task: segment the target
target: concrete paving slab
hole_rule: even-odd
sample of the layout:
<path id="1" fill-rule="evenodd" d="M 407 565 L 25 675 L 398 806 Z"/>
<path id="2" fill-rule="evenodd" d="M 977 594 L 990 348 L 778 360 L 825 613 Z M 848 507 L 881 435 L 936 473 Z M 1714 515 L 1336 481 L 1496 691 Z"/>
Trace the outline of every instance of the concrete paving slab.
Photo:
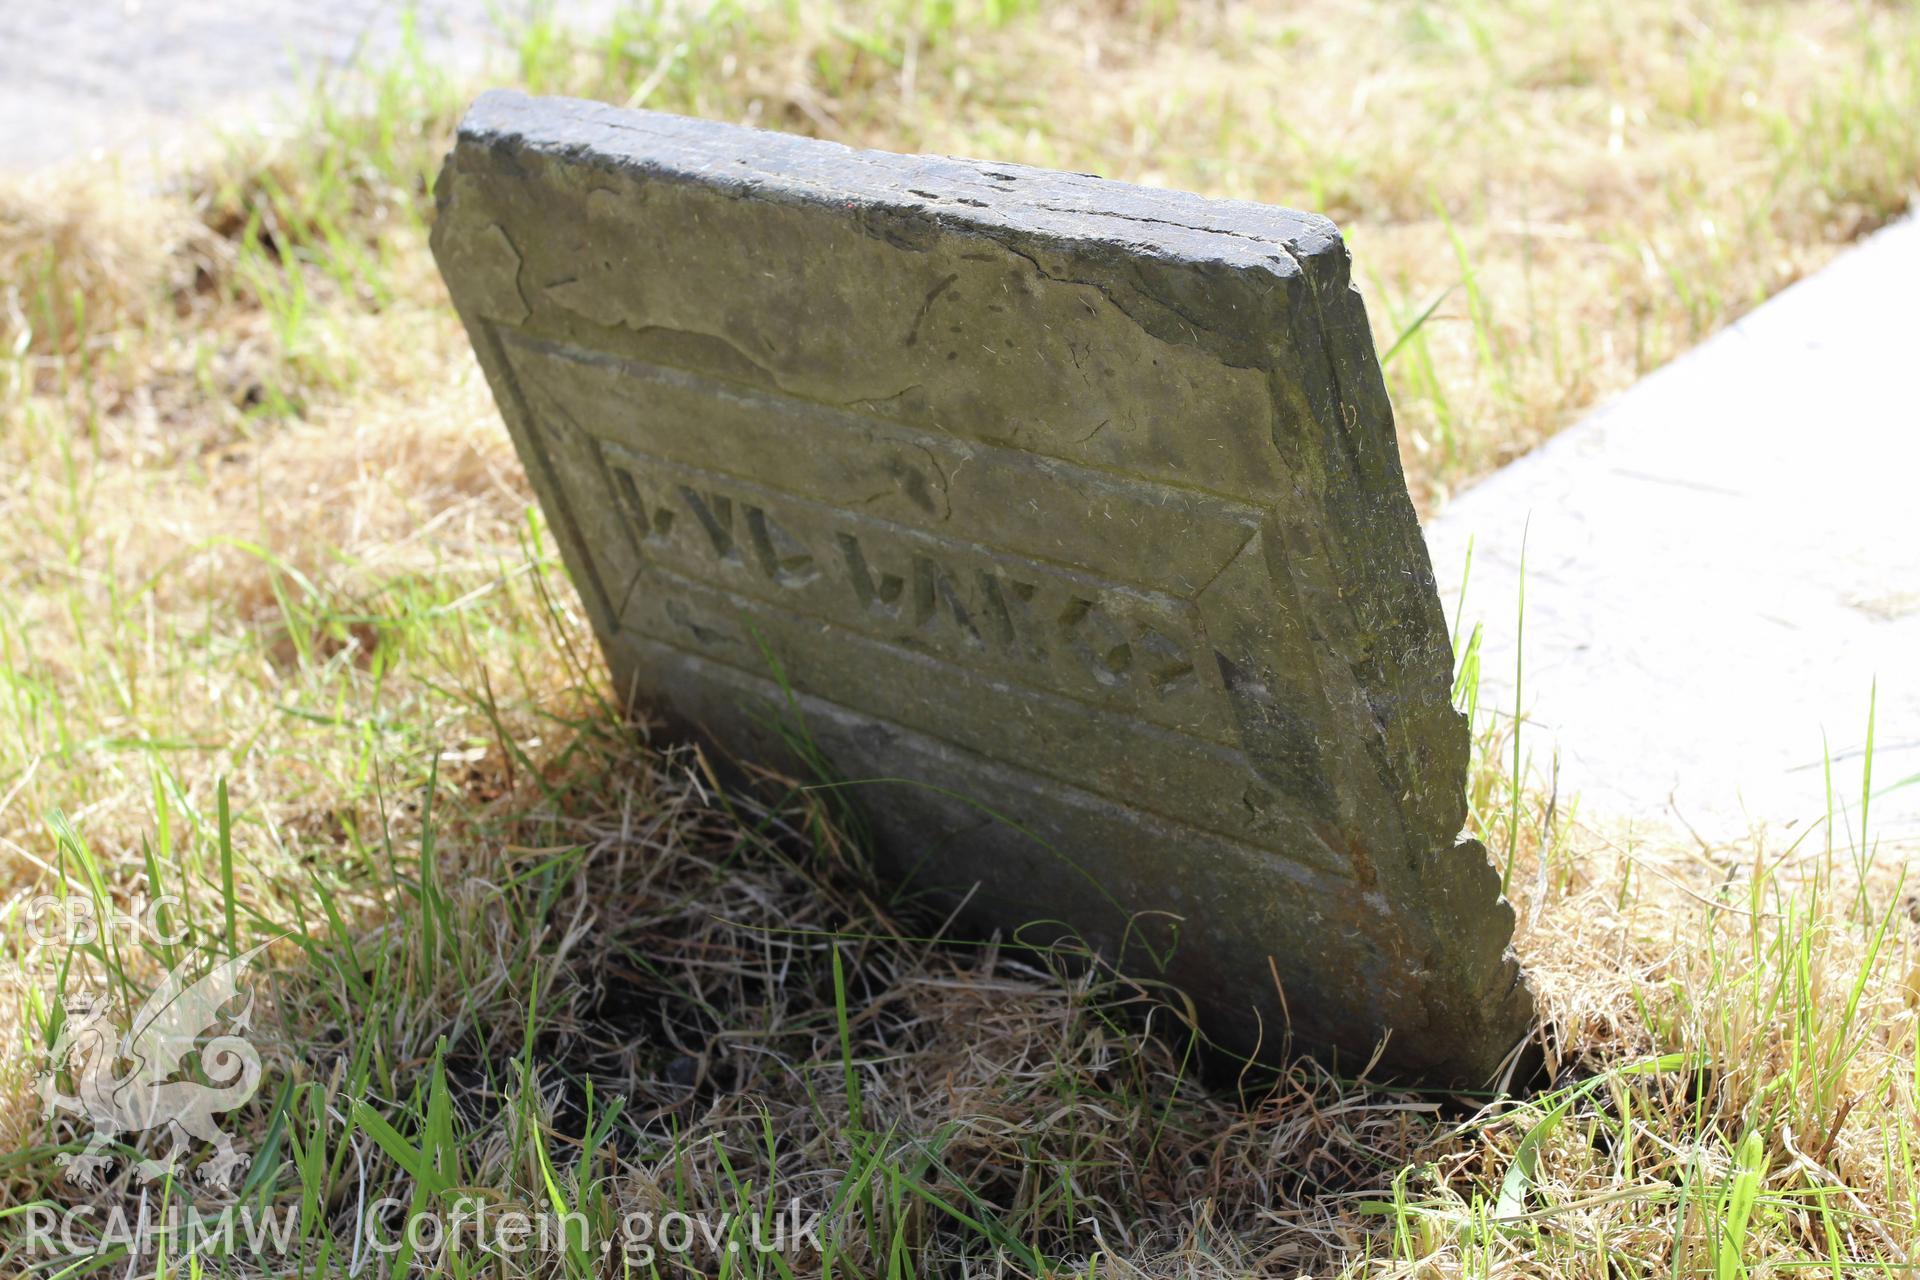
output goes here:
<path id="1" fill-rule="evenodd" d="M 1562 792 L 1580 791 L 1584 816 L 1687 826 L 1708 839 L 1732 839 L 1763 823 L 1786 842 L 1827 812 L 1824 758 L 1832 758 L 1837 832 L 1858 837 L 1870 697 L 1878 680 L 1868 833 L 1885 847 L 1920 850 L 1920 784 L 1885 789 L 1920 772 L 1920 392 L 1920 222 L 1909 220 L 1883 230 L 1815 276 L 1787 290 L 1535 451 L 1458 496 L 1426 529 L 1445 600 L 1453 611 L 1471 542 L 1464 620 L 1485 622 L 1483 702 L 1512 711 L 1516 646 L 1523 642 L 1523 741 L 1540 777 L 1557 751 Z M 1515 626 L 1525 547 L 1525 627 Z"/>

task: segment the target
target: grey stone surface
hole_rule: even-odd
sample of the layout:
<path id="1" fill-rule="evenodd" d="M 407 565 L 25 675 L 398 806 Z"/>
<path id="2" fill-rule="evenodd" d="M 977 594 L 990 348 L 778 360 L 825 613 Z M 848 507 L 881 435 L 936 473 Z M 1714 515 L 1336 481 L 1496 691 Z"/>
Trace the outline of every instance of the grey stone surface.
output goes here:
<path id="1" fill-rule="evenodd" d="M 1324 218 L 1020 167 L 891 155 L 701 121 L 497 92 L 474 105 L 441 178 L 434 250 L 606 649 L 619 689 L 741 757 L 794 760 L 773 726 L 798 723 L 856 793 L 891 871 L 985 926 L 1066 925 L 1135 972 L 1175 982 L 1230 1049 L 1312 1047 L 1357 1070 L 1384 1036 L 1389 1069 L 1439 1080 L 1481 1081 L 1526 1031 L 1531 1001 L 1508 949 L 1512 918 L 1479 845 L 1460 841 L 1468 736 L 1449 700 L 1451 656 L 1425 550 L 1397 460 L 1390 411 L 1343 243 Z"/>
<path id="2" fill-rule="evenodd" d="M 1458 497 L 1427 530 L 1445 602 L 1453 607 L 1470 540 L 1473 547 L 1464 621 L 1486 623 L 1485 702 L 1511 710 L 1517 635 L 1523 642 L 1523 739 L 1543 779 L 1557 751 L 1562 792 L 1580 793 L 1582 814 L 1612 827 L 1629 821 L 1651 836 L 1742 841 L 1758 826 L 1776 851 L 1808 833 L 1827 812 L 1825 755 L 1831 755 L 1837 846 L 1859 847 L 1869 697 L 1878 681 L 1873 790 L 1865 844 L 1920 853 L 1920 785 L 1894 785 L 1920 775 L 1920 405 L 1912 380 L 1920 345 L 1920 223 L 1895 224 L 1757 309 L 1550 442 Z M 1515 627 L 1523 534 L 1526 562 L 1525 629 Z"/>

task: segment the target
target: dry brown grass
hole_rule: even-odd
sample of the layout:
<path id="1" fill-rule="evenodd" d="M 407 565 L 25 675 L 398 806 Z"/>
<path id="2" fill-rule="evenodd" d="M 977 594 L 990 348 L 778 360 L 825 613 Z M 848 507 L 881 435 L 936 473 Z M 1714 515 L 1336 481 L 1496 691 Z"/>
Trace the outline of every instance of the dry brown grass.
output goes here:
<path id="1" fill-rule="evenodd" d="M 1849 848 L 1627 846 L 1526 798 L 1514 879 L 1553 1077 L 1544 1094 L 1494 1105 L 1372 1091 L 1307 1064 L 1223 1090 L 1187 1079 L 1179 1018 L 1125 982 L 1015 947 L 931 943 L 932 923 L 869 882 L 817 790 L 725 797 L 692 757 L 647 747 L 605 707 L 592 642 L 424 253 L 424 185 L 455 100 L 413 68 L 392 79 L 374 122 L 324 120 L 311 147 L 237 156 L 155 198 L 83 185 L 0 197 L 0 405 L 0 888 L 15 907 L 81 862 L 46 815 L 65 813 L 122 899 L 145 890 L 144 846 L 211 933 L 223 908 L 216 788 L 232 794 L 236 900 L 247 936 L 297 931 L 275 951 L 271 1088 L 241 1116 L 256 1146 L 276 1119 L 327 1158 L 280 1169 L 268 1197 L 311 1208 L 321 1238 L 350 1253 L 359 1194 L 411 1185 L 351 1106 L 361 1100 L 421 1141 L 437 1079 L 450 1101 L 461 1177 L 500 1196 L 541 1202 L 540 1133 L 565 1195 L 598 1208 L 705 1206 L 821 1197 L 851 1171 L 874 1196 L 843 1222 L 839 1274 L 942 1273 L 961 1264 L 1113 1274 L 1745 1275 L 1817 1262 L 1839 1276 L 1915 1254 L 1915 936 L 1894 868 L 1861 870 Z M 1900 208 L 1914 185 L 1919 21 L 1909 6 L 1663 7 L 1633 3 L 1598 16 L 1554 7 L 1076 5 L 945 25 L 931 9 L 800 7 L 750 29 L 635 25 L 594 49 L 527 42 L 530 80 L 690 109 L 906 148 L 986 154 L 1327 209 L 1348 227 L 1384 347 L 1443 291 L 1446 297 L 1390 364 L 1411 474 L 1428 499 L 1510 455 Z M 25 1054 L 2 1064 L 0 1206 L 72 1197 L 51 1162 L 72 1131 L 38 1118 Z M 0 1019 L 18 1045 L 45 1044 L 44 974 L 13 974 Z M 588 1081 L 628 1101 L 605 1145 L 583 1158 Z M 1506 787 L 1492 771 L 1474 782 L 1474 822 L 1504 842 Z M 1744 1185 L 1757 1203 L 1731 1252 L 1728 1210 Z M 131 1203 L 126 1171 L 91 1204 Z M 160 956 L 124 964 L 150 981 Z"/>

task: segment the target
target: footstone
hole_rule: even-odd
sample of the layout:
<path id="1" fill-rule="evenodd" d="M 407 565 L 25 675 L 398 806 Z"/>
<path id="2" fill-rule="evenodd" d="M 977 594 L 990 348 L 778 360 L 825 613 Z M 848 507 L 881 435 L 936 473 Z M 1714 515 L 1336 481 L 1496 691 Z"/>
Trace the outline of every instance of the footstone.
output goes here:
<path id="1" fill-rule="evenodd" d="M 1068 929 L 1129 971 L 1185 991 L 1214 1039 L 1237 1053 L 1307 1047 L 1357 1071 L 1385 1039 L 1383 1065 L 1402 1076 L 1475 1083 L 1525 1034 L 1531 1002 L 1508 947 L 1513 919 L 1480 845 L 1461 839 L 1468 732 L 1449 700 L 1451 655 L 1431 570 L 1397 459 L 1389 406 L 1338 232 L 1321 217 L 1008 165 L 897 156 L 678 117 L 493 93 L 473 106 L 440 181 L 434 252 L 594 622 L 621 692 L 740 759 L 825 764 L 856 798 L 889 871 L 974 924 L 1044 942 Z"/>

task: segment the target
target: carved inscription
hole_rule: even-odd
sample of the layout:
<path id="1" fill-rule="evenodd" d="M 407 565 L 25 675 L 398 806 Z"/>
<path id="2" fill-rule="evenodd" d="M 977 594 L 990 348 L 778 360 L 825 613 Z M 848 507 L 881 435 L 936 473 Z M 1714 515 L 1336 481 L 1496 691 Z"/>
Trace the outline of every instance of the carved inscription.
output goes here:
<path id="1" fill-rule="evenodd" d="M 963 664 L 1010 670 L 1029 683 L 1096 702 L 1167 710 L 1175 723 L 1189 719 L 1181 701 L 1212 697 L 1218 690 L 1195 661 L 1205 650 L 1197 613 L 1187 601 L 854 512 L 603 442 L 601 458 L 635 550 L 645 563 Z"/>

